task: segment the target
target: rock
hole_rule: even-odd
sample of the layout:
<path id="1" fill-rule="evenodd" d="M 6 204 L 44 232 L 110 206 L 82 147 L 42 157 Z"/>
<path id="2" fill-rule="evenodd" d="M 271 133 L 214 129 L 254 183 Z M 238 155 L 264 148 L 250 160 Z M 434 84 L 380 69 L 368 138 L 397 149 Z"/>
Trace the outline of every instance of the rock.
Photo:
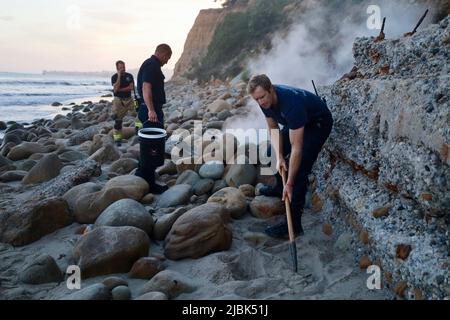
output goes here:
<path id="1" fill-rule="evenodd" d="M 228 187 L 228 186 L 225 180 L 216 180 L 213 187 L 212 191 L 211 191 L 213 194 L 220 190 L 221 190 Z"/>
<path id="2" fill-rule="evenodd" d="M 66 118 L 61 118 L 63 119 L 59 119 L 53 123 L 52 128 L 61 129 L 65 129 L 70 127 L 71 125 L 71 121 Z"/>
<path id="3" fill-rule="evenodd" d="M 267 219 L 279 215 L 285 214 L 286 210 L 283 202 L 280 198 L 274 197 L 261 196 L 257 196 L 251 201 L 250 206 L 250 210 L 252 214 L 256 217 L 263 219 Z"/>
<path id="4" fill-rule="evenodd" d="M 322 211 L 324 204 L 324 202 L 320 196 L 316 193 L 315 192 L 312 196 L 312 199 L 311 203 L 313 211 L 317 213 L 318 212 Z"/>
<path id="5" fill-rule="evenodd" d="M 21 282 L 34 285 L 55 282 L 60 283 L 64 278 L 62 273 L 54 259 L 50 256 L 45 254 L 37 257 L 28 265 L 21 271 L 19 277 Z"/>
<path id="6" fill-rule="evenodd" d="M 155 197 L 152 193 L 148 194 L 142 198 L 141 203 L 144 204 L 149 204 L 153 203 L 153 202 L 155 198 Z"/>
<path id="7" fill-rule="evenodd" d="M 88 156 L 84 153 L 72 150 L 68 151 L 63 153 L 64 154 L 59 155 L 59 157 L 62 161 L 69 162 L 74 162 L 86 159 Z"/>
<path id="8" fill-rule="evenodd" d="M 225 181 L 227 182 L 228 186 L 237 188 L 242 185 L 247 184 L 253 185 L 256 179 L 256 174 L 257 174 L 255 166 L 251 164 L 244 164 L 242 165 L 232 165 L 225 177 Z"/>
<path id="9" fill-rule="evenodd" d="M 214 185 L 214 180 L 210 179 L 201 179 L 195 184 L 193 190 L 194 190 L 194 194 L 199 196 L 202 195 L 206 194 L 209 192 L 210 192 Z"/>
<path id="10" fill-rule="evenodd" d="M 97 284 L 90 286 L 75 292 L 66 297 L 63 298 L 63 300 L 110 300 L 111 298 L 111 292 L 107 289 L 105 285 L 101 284 Z"/>
<path id="11" fill-rule="evenodd" d="M 134 159 L 128 158 L 123 158 L 118 160 L 117 160 L 111 164 L 110 171 L 122 175 L 128 174 L 134 169 L 138 167 L 138 161 Z"/>
<path id="12" fill-rule="evenodd" d="M 379 218 L 388 216 L 389 214 L 390 207 L 389 206 L 385 206 L 385 207 L 378 208 L 374 210 L 372 214 L 374 218 Z"/>
<path id="13" fill-rule="evenodd" d="M 74 187 L 68 191 L 63 195 L 63 199 L 65 199 L 68 205 L 70 212 L 74 212 L 76 203 L 81 196 L 93 193 L 98 191 L 102 188 L 96 184 L 92 182 L 88 182 Z"/>
<path id="14" fill-rule="evenodd" d="M 92 143 L 89 147 L 88 152 L 89 155 L 92 155 L 97 151 L 104 146 L 109 145 L 113 145 L 114 141 L 112 137 L 108 135 L 102 134 L 95 134 L 93 138 Z"/>
<path id="15" fill-rule="evenodd" d="M 360 260 L 359 266 L 360 264 L 360 269 L 365 270 L 370 266 L 373 264 L 371 260 L 368 256 L 363 256 Z"/>
<path id="16" fill-rule="evenodd" d="M 396 256 L 398 259 L 405 260 L 409 257 L 411 250 L 412 252 L 412 247 L 411 245 L 401 244 L 397 246 L 396 252 Z"/>
<path id="17" fill-rule="evenodd" d="M 51 106 L 56 107 L 62 106 L 63 104 L 59 102 L 53 102 L 51 105 Z"/>
<path id="18" fill-rule="evenodd" d="M 66 201 L 58 197 L 51 197 L 44 199 L 21 201 L 20 207 L 8 206 L 8 211 L 3 212 L 0 216 L 0 242 L 10 243 L 15 246 L 21 246 L 37 240 L 44 236 L 70 224 L 73 222 L 73 217 L 70 213 Z"/>
<path id="19" fill-rule="evenodd" d="M 172 175 L 177 174 L 177 169 L 175 164 L 172 160 L 168 160 L 166 159 L 163 166 L 159 167 L 156 171 L 157 174 L 161 176 L 165 174 L 167 174 Z"/>
<path id="20" fill-rule="evenodd" d="M 234 219 L 238 219 L 243 216 L 246 212 L 247 208 L 247 203 L 246 199 L 244 195 L 240 190 L 235 188 L 228 187 L 214 193 L 208 200 L 208 203 L 217 203 L 222 204 L 224 208 Z"/>
<path id="21" fill-rule="evenodd" d="M 229 110 L 224 110 L 222 111 L 217 114 L 217 118 L 221 121 L 225 121 L 225 120 L 233 115 Z"/>
<path id="22" fill-rule="evenodd" d="M 364 230 L 360 232 L 359 237 L 360 241 L 364 244 L 367 245 L 369 242 L 369 233 L 365 230 Z"/>
<path id="23" fill-rule="evenodd" d="M 119 286 L 128 286 L 128 284 L 126 280 L 120 277 L 113 276 L 105 279 L 102 282 L 110 291 Z"/>
<path id="24" fill-rule="evenodd" d="M 213 162 L 204 163 L 206 164 L 202 165 L 199 171 L 199 175 L 203 178 L 216 180 L 221 178 L 224 172 L 224 166 L 222 162 L 217 162 L 211 161 Z"/>
<path id="25" fill-rule="evenodd" d="M 160 241 L 164 240 L 167 235 L 175 222 L 179 217 L 187 211 L 185 208 L 178 208 L 173 212 L 169 214 L 164 215 L 158 218 L 155 222 L 155 224 L 153 230 L 152 238 L 155 240 Z"/>
<path id="26" fill-rule="evenodd" d="M 10 160 L 16 161 L 19 160 L 26 159 L 33 154 L 38 153 L 45 153 L 49 152 L 49 148 L 41 144 L 33 142 L 22 142 L 22 143 L 12 148 L 9 152 L 7 156 Z"/>
<path id="27" fill-rule="evenodd" d="M 6 123 L 2 121 L 0 121 L 0 130 L 5 130 L 7 127 Z"/>
<path id="28" fill-rule="evenodd" d="M 129 288 L 126 286 L 119 286 L 115 288 L 111 292 L 113 300 L 130 300 L 131 296 L 131 292 Z"/>
<path id="29" fill-rule="evenodd" d="M 144 231 L 148 234 L 151 234 L 154 222 L 150 213 L 148 213 L 144 206 L 140 203 L 132 199 L 123 199 L 115 202 L 105 209 L 98 218 L 95 223 L 95 227 L 108 226 L 132 226 L 140 229 Z"/>
<path id="30" fill-rule="evenodd" d="M 333 234 L 333 228 L 331 224 L 327 223 L 324 223 L 322 227 L 322 231 L 325 235 L 330 236 Z"/>
<path id="31" fill-rule="evenodd" d="M 239 188 L 240 191 L 247 197 L 251 197 L 251 198 L 255 197 L 255 187 L 251 185 L 247 184 L 245 185 L 241 185 Z"/>
<path id="32" fill-rule="evenodd" d="M 208 203 L 197 207 L 193 208 L 177 219 L 166 238 L 165 243 L 164 253 L 166 257 L 172 260 L 179 260 L 185 258 L 200 258 L 212 252 L 227 250 L 231 247 L 232 234 L 230 229 L 227 224 L 229 219 L 224 207 L 217 203 Z"/>
<path id="33" fill-rule="evenodd" d="M 157 202 L 157 206 L 161 208 L 174 207 L 188 203 L 190 198 L 192 195 L 192 186 L 187 184 L 180 184 L 172 187 L 161 195 Z"/>
<path id="34" fill-rule="evenodd" d="M 135 262 L 129 274 L 130 278 L 145 279 L 151 279 L 155 275 L 160 272 L 164 270 L 163 263 L 159 260 L 155 258 L 150 257 L 142 258 Z"/>
<path id="35" fill-rule="evenodd" d="M 9 159 L 1 155 L 0 156 L 0 168 L 6 166 L 12 165 L 13 163 L 14 162 Z"/>
<path id="36" fill-rule="evenodd" d="M 113 145 L 107 145 L 103 147 L 102 147 L 88 158 L 96 161 L 101 164 L 112 162 L 120 158 L 121 154 L 119 150 Z"/>
<path id="37" fill-rule="evenodd" d="M 184 110 L 182 118 L 183 118 L 183 122 L 184 121 L 192 120 L 197 118 L 197 110 L 193 109 L 188 109 Z"/>
<path id="38" fill-rule="evenodd" d="M 189 170 L 185 170 L 187 171 L 182 172 L 180 176 L 177 178 L 176 183 L 178 185 L 184 184 L 191 185 L 192 188 L 201 178 L 200 177 L 195 171 Z"/>
<path id="39" fill-rule="evenodd" d="M 229 103 L 224 100 L 220 100 L 220 99 L 215 101 L 206 108 L 206 112 L 210 112 L 211 113 L 216 114 L 222 111 L 227 110 L 231 110 L 232 108 L 232 107 Z"/>
<path id="40" fill-rule="evenodd" d="M 3 182 L 21 181 L 28 173 L 27 171 L 18 170 L 14 170 L 12 171 L 7 171 L 0 175 L 0 181 Z"/>
<path id="41" fill-rule="evenodd" d="M 177 272 L 168 270 L 165 270 L 160 272 L 156 275 L 148 282 L 144 285 L 141 291 L 141 295 L 151 292 L 155 292 L 155 291 L 164 293 L 169 299 L 173 299 L 183 293 L 188 293 L 192 292 L 196 290 L 196 285 L 192 281 L 192 280 L 184 276 Z"/>
<path id="42" fill-rule="evenodd" d="M 149 292 L 138 297 L 134 300 L 168 300 L 168 298 L 164 293 L 154 291 L 156 292 Z"/>
<path id="43" fill-rule="evenodd" d="M 150 240 L 145 232 L 135 227 L 99 227 L 88 233 L 77 243 L 74 249 L 74 257 L 76 264 L 80 267 L 82 276 L 84 278 L 114 273 L 124 273 L 129 271 L 135 261 L 142 257 L 147 256 L 150 244 Z"/>
<path id="44" fill-rule="evenodd" d="M 408 287 L 408 283 L 405 281 L 399 281 L 401 282 L 397 283 L 394 289 L 394 291 L 399 297 L 404 298 L 405 296 L 405 292 Z"/>
<path id="45" fill-rule="evenodd" d="M 94 223 L 98 216 L 111 204 L 122 199 L 133 199 L 137 201 L 141 200 L 144 195 L 148 193 L 149 187 L 145 180 L 136 176 L 126 175 L 114 178 L 107 182 L 101 191 L 96 192 L 80 196 L 75 203 L 74 213 L 77 222 L 90 224 Z"/>
<path id="46" fill-rule="evenodd" d="M 336 242 L 334 246 L 338 249 L 345 252 L 346 251 L 350 250 L 352 242 L 352 235 L 349 233 L 345 233 L 341 235 L 340 235 Z"/>
<path id="47" fill-rule="evenodd" d="M 94 125 L 75 133 L 70 135 L 67 144 L 70 146 L 82 144 L 84 142 L 90 140 L 92 140 L 94 136 L 100 132 L 102 128 L 100 125 Z"/>
<path id="48" fill-rule="evenodd" d="M 61 169 L 63 165 L 59 158 L 56 154 L 50 154 L 45 156 L 40 160 L 38 162 L 28 173 L 23 179 L 22 182 L 24 184 L 35 184 L 47 181 L 52 179 L 59 175 Z"/>
<path id="49" fill-rule="evenodd" d="M 17 165 L 17 169 L 29 172 L 37 163 L 37 161 L 29 159 L 28 159 L 26 160 L 25 160 L 21 163 Z"/>

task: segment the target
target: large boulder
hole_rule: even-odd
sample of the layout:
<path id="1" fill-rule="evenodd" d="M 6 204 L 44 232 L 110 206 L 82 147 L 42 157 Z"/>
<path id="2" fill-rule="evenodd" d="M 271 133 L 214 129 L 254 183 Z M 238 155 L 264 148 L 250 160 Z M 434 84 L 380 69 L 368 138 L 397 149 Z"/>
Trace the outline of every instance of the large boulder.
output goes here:
<path id="1" fill-rule="evenodd" d="M 34 200 L 23 203 L 20 209 L 0 215 L 0 242 L 5 242 L 17 246 L 28 244 L 39 239 L 44 236 L 70 224 L 73 222 L 73 217 L 69 212 L 67 203 L 64 199 L 57 197 L 53 197 L 40 200 Z"/>
<path id="2" fill-rule="evenodd" d="M 259 218 L 266 219 L 279 215 L 285 214 L 285 206 L 283 202 L 280 198 L 274 197 L 260 196 L 256 196 L 250 204 L 250 208 L 252 215 Z"/>
<path id="3" fill-rule="evenodd" d="M 149 191 L 148 183 L 142 178 L 135 176 L 128 175 L 126 176 L 120 176 L 108 181 L 101 191 L 83 195 L 79 197 L 75 204 L 74 212 L 76 221 L 80 223 L 86 223 L 93 224 L 98 217 L 108 206 L 117 201 L 123 199 L 133 199 L 137 201 L 141 200 Z"/>
<path id="4" fill-rule="evenodd" d="M 50 180 L 54 178 L 59 175 L 60 171 L 63 166 L 62 162 L 56 154 L 50 154 L 45 156 L 40 160 L 38 162 L 28 173 L 23 179 L 22 182 L 24 184 L 35 184 Z"/>
<path id="5" fill-rule="evenodd" d="M 178 296 L 183 293 L 189 293 L 195 291 L 197 287 L 192 280 L 181 274 L 177 272 L 169 270 L 165 270 L 160 272 L 156 275 L 148 282 L 144 286 L 141 290 L 141 295 L 152 292 L 162 292 L 170 299 L 176 298 Z"/>
<path id="6" fill-rule="evenodd" d="M 76 203 L 81 196 L 93 193 L 101 190 L 100 186 L 92 182 L 88 182 L 76 186 L 72 188 L 63 195 L 63 200 L 64 198 L 67 202 L 69 207 L 70 212 L 74 212 Z"/>
<path id="7" fill-rule="evenodd" d="M 112 204 L 104 210 L 95 222 L 95 227 L 106 226 L 132 226 L 140 229 L 144 231 L 148 234 L 151 234 L 154 223 L 153 218 L 143 205 L 135 200 L 131 199 L 122 199 Z"/>
<path id="8" fill-rule="evenodd" d="M 176 185 L 172 187 L 163 193 L 160 197 L 157 202 L 157 206 L 161 208 L 175 207 L 181 205 L 188 203 L 190 198 L 192 195 L 192 186 L 187 184 L 179 184 L 181 185 Z"/>
<path id="9" fill-rule="evenodd" d="M 250 164 L 235 164 L 237 165 L 232 165 L 225 177 L 225 181 L 227 182 L 228 186 L 237 188 L 242 185 L 248 184 L 253 185 L 256 179 L 257 171 L 254 165 Z"/>
<path id="10" fill-rule="evenodd" d="M 34 285 L 55 282 L 59 283 L 64 279 L 63 275 L 56 262 L 51 256 L 45 254 L 37 257 L 29 264 L 23 268 L 21 272 L 19 277 L 21 282 Z"/>
<path id="11" fill-rule="evenodd" d="M 68 150 L 70 151 L 65 152 L 60 155 L 59 156 L 60 159 L 65 162 L 75 162 L 77 161 L 86 159 L 88 157 L 85 153 L 73 150 Z"/>
<path id="12" fill-rule="evenodd" d="M 150 240 L 145 232 L 135 227 L 99 227 L 88 233 L 77 243 L 74 249 L 74 258 L 81 271 L 82 277 L 86 278 L 114 273 L 124 273 L 128 272 L 135 262 L 140 258 L 148 255 Z"/>
<path id="13" fill-rule="evenodd" d="M 210 192 L 214 186 L 214 180 L 210 179 L 201 179 L 194 185 L 193 190 L 195 195 L 200 196 L 206 194 Z"/>
<path id="14" fill-rule="evenodd" d="M 200 258 L 212 252 L 227 250 L 230 248 L 232 240 L 232 233 L 227 224 L 229 220 L 229 216 L 226 212 L 223 206 L 217 203 L 209 203 L 196 207 L 187 212 L 177 219 L 166 238 L 164 252 L 167 257 L 172 260 L 179 260 L 185 258 Z"/>
<path id="15" fill-rule="evenodd" d="M 247 205 L 246 198 L 244 194 L 238 189 L 230 187 L 227 187 L 216 192 L 208 199 L 208 203 L 217 203 L 221 204 L 228 213 L 235 219 L 242 217 L 246 213 Z"/>
<path id="16" fill-rule="evenodd" d="M 49 152 L 49 148 L 39 143 L 31 142 L 22 142 L 22 143 L 12 148 L 9 152 L 7 156 L 10 160 L 16 161 L 19 160 L 26 159 L 31 155 L 37 153 L 45 153 Z"/>

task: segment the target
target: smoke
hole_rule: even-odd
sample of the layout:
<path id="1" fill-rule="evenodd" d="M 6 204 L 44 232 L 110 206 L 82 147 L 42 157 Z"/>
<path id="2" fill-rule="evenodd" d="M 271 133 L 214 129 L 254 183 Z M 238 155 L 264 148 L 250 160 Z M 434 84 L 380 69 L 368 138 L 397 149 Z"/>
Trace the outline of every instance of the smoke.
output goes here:
<path id="1" fill-rule="evenodd" d="M 274 83 L 285 84 L 300 87 L 312 91 L 311 79 L 321 85 L 330 85 L 352 69 L 354 60 L 352 53 L 353 43 L 357 37 L 370 36 L 378 36 L 380 29 L 369 29 L 368 24 L 372 21 L 378 12 L 374 11 L 368 12 L 369 6 L 377 6 L 380 10 L 378 20 L 387 17 L 385 30 L 386 38 L 394 38 L 412 30 L 427 8 L 419 3 L 411 4 L 410 0 L 394 1 L 367 1 L 357 4 L 353 1 L 339 1 L 339 4 L 331 5 L 328 1 L 306 0 L 301 3 L 303 13 L 298 17 L 298 22 L 293 25 L 285 36 L 279 34 L 272 40 L 272 49 L 249 63 L 249 68 L 252 74 L 266 73 Z M 432 19 L 430 13 L 423 23 L 421 28 L 430 23 Z"/>
<path id="2" fill-rule="evenodd" d="M 386 38 L 396 38 L 413 29 L 427 8 L 421 4 L 412 4 L 410 0 L 392 1 L 385 0 L 379 1 L 363 1 L 358 4 L 354 1 L 346 0 L 332 6 L 329 0 L 304 0 L 301 4 L 303 12 L 298 18 L 296 23 L 284 34 L 278 34 L 272 41 L 272 49 L 268 52 L 251 61 L 248 67 L 252 75 L 264 73 L 268 75 L 274 83 L 291 85 L 313 91 L 311 80 L 315 81 L 317 85 L 330 85 L 352 69 L 354 62 L 352 50 L 354 41 L 358 37 L 379 35 L 380 29 L 368 29 L 368 22 L 373 21 L 373 11 L 368 12 L 369 6 L 373 5 L 379 8 L 379 23 L 383 17 L 387 17 L 385 29 Z M 230 118 L 224 125 L 224 129 L 253 129 L 267 128 L 265 118 L 255 101 L 251 99 L 240 115 Z M 428 14 L 421 27 L 423 28 L 432 21 L 432 14 Z M 239 143 L 245 143 L 245 137 L 238 136 Z M 258 137 L 260 142 L 267 137 Z"/>

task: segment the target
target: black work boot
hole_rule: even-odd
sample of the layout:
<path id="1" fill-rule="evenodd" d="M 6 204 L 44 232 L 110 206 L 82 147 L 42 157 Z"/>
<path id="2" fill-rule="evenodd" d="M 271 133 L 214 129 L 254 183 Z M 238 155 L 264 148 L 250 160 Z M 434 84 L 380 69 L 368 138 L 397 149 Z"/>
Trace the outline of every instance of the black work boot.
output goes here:
<path id="1" fill-rule="evenodd" d="M 168 190 L 170 188 L 166 185 L 161 185 L 157 183 L 154 183 L 154 184 L 150 186 L 150 193 L 157 194 L 161 194 Z"/>
<path id="2" fill-rule="evenodd" d="M 274 226 L 270 227 L 265 230 L 265 234 L 273 238 L 282 239 L 286 239 L 289 237 L 287 220 L 282 222 Z M 301 222 L 296 222 L 297 218 L 296 220 L 293 220 L 294 229 L 294 233 L 295 237 L 304 235 L 304 232 L 302 227 Z"/>
<path id="3" fill-rule="evenodd" d="M 273 238 L 282 239 L 287 239 L 289 236 L 287 218 L 285 218 L 282 222 L 268 228 L 263 232 L 269 236 Z M 301 221 L 302 211 L 296 210 L 292 210 L 292 220 L 294 229 L 294 233 L 295 237 L 304 235 L 304 232 Z"/>

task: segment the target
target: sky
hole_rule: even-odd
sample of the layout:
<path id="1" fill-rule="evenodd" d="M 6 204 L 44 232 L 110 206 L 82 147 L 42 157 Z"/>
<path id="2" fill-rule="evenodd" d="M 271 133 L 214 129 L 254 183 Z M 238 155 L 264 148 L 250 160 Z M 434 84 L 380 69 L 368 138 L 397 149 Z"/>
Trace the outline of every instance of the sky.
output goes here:
<path id="1" fill-rule="evenodd" d="M 0 71 L 9 72 L 26 72 L 39 73 L 44 70 L 80 71 L 84 72 L 110 70 L 115 70 L 115 61 L 120 59 L 125 61 L 128 69 L 139 68 L 142 62 L 151 55 L 158 44 L 167 43 L 173 48 L 173 55 L 166 68 L 173 69 L 182 52 L 187 35 L 201 9 L 216 8 L 220 5 L 212 0 L 102 0 L 0 0 L 0 29 Z"/>

